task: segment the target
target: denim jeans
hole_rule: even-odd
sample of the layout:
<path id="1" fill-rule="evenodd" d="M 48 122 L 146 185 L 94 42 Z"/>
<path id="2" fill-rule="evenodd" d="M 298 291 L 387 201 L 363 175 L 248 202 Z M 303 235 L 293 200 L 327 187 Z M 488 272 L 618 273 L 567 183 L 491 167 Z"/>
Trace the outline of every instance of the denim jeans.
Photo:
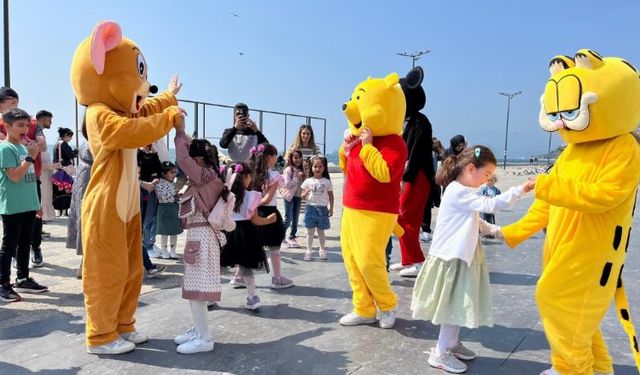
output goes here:
<path id="1" fill-rule="evenodd" d="M 155 244 L 156 230 L 156 217 L 158 202 L 155 191 L 150 193 L 142 188 L 141 191 L 140 197 L 141 201 L 141 210 L 142 232 L 142 248 L 143 262 L 145 269 L 149 270 L 155 267 L 154 266 L 148 256 L 148 251 L 153 250 Z"/>
<path id="2" fill-rule="evenodd" d="M 285 214 L 284 227 L 285 225 L 285 233 L 291 224 L 291 230 L 288 239 L 292 239 L 296 238 L 298 222 L 299 218 L 301 203 L 301 197 L 294 196 L 291 201 L 284 200 Z"/>

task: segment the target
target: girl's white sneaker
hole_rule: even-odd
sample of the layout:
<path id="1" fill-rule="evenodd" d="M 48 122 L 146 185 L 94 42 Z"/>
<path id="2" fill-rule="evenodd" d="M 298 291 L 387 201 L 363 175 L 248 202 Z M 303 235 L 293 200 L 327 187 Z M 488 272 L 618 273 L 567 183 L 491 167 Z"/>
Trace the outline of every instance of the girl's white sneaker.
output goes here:
<path id="1" fill-rule="evenodd" d="M 464 373 L 467 369 L 467 365 L 462 362 L 458 359 L 448 350 L 440 355 L 437 354 L 435 348 L 431 348 L 429 355 L 428 362 L 430 366 L 444 370 L 451 373 Z"/>
<path id="2" fill-rule="evenodd" d="M 214 347 L 214 341 L 211 339 L 204 339 L 199 334 L 187 342 L 178 346 L 176 351 L 181 354 L 192 354 L 200 352 L 204 352 L 213 351 Z"/>
<path id="3" fill-rule="evenodd" d="M 174 341 L 177 345 L 181 345 L 189 341 L 194 338 L 197 334 L 195 327 L 192 327 L 183 334 L 176 337 L 175 337 Z"/>

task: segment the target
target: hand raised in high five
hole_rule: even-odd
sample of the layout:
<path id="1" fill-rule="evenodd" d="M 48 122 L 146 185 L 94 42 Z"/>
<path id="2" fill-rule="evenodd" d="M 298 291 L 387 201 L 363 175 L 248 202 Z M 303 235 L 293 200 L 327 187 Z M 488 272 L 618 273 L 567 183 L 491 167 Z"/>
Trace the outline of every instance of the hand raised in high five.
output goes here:
<path id="1" fill-rule="evenodd" d="M 180 108 L 180 114 L 181 114 L 177 119 L 175 124 L 174 125 L 175 130 L 178 131 L 184 131 L 185 129 L 185 120 L 186 112 L 184 109 Z"/>
<path id="2" fill-rule="evenodd" d="M 182 86 L 182 82 L 179 81 L 179 77 L 177 74 L 173 74 L 171 78 L 168 85 L 168 91 L 172 92 L 176 96 L 180 90 Z"/>

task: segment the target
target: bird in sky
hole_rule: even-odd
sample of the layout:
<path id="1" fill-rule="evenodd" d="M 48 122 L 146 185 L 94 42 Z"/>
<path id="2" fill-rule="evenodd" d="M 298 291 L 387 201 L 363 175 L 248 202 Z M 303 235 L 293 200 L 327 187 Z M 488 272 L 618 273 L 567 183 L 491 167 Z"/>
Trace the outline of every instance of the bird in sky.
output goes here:
<path id="1" fill-rule="evenodd" d="M 242 18 L 241 16 L 233 12 L 229 12 L 231 15 L 237 18 Z"/>

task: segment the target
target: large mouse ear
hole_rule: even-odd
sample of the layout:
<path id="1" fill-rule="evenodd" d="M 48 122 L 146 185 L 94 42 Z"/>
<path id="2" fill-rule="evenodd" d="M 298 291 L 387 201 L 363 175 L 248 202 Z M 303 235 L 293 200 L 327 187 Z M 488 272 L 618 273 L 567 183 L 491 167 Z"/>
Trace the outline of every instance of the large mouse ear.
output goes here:
<path id="1" fill-rule="evenodd" d="M 422 82 L 424 77 L 424 73 L 423 69 L 419 66 L 415 67 L 407 74 L 406 79 L 406 83 L 408 88 L 410 89 L 414 89 L 420 86 Z"/>
<path id="2" fill-rule="evenodd" d="M 91 62 L 98 75 L 101 75 L 104 71 L 105 61 L 107 52 L 115 48 L 122 41 L 122 34 L 120 26 L 116 22 L 110 21 L 102 21 L 95 26 L 92 34 L 91 47 Z"/>

